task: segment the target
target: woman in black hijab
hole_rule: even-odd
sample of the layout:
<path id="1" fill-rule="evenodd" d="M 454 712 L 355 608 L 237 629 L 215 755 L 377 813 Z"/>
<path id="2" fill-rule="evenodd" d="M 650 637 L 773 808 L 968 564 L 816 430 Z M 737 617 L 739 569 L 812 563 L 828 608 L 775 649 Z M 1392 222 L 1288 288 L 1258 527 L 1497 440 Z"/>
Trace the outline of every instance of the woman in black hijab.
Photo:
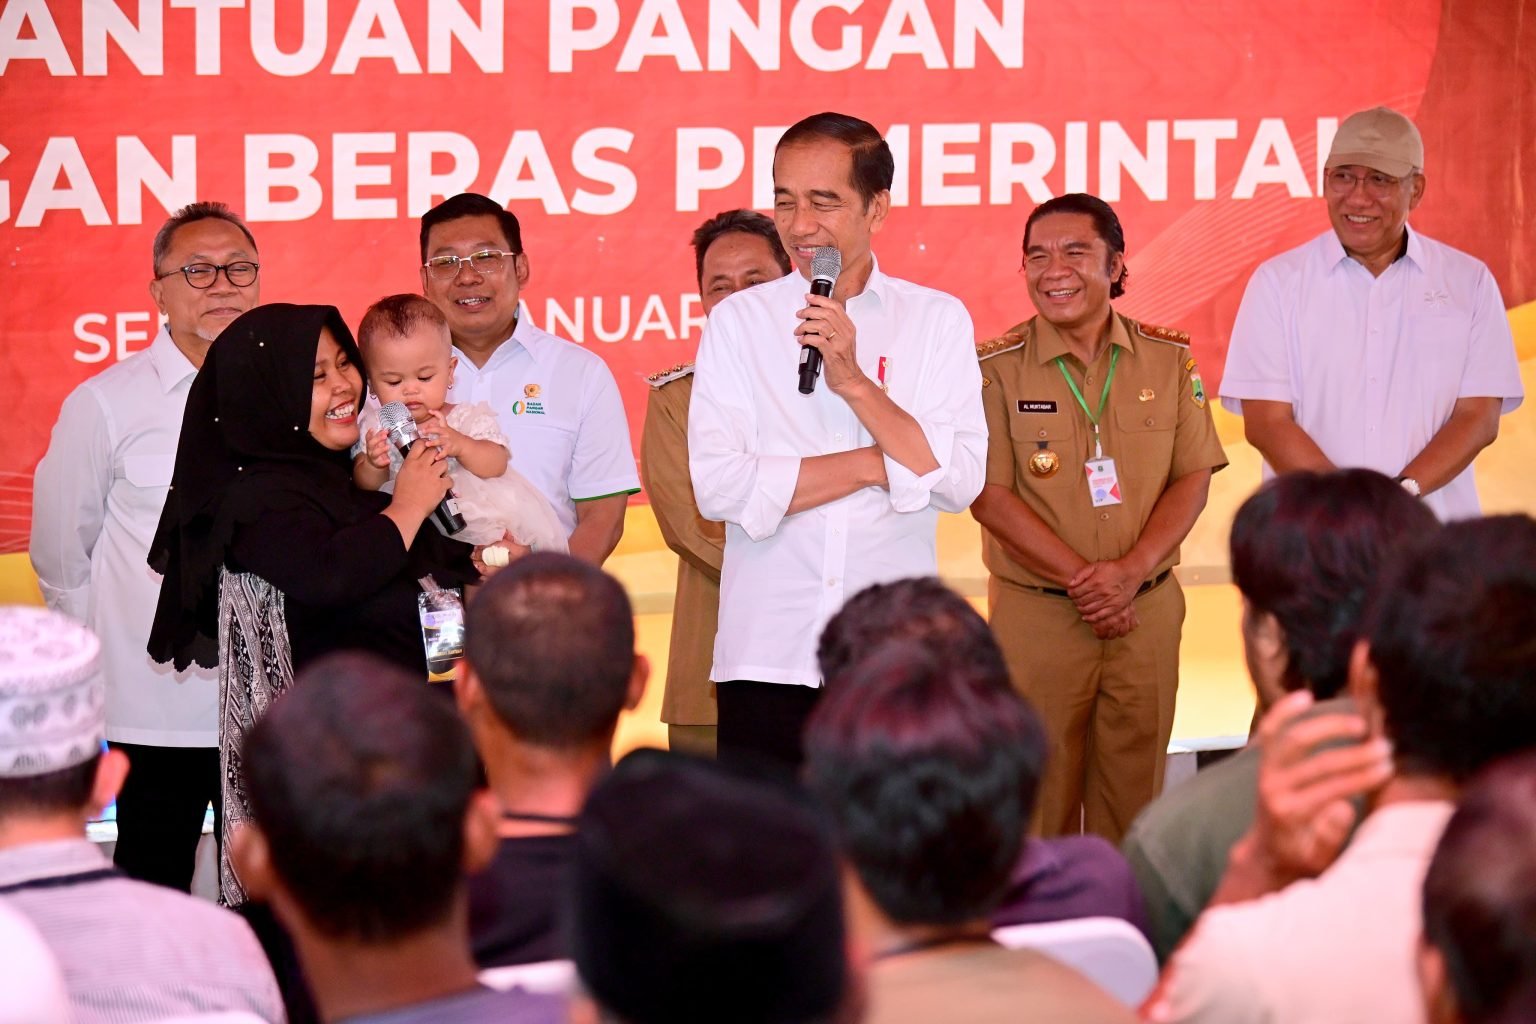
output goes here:
<path id="1" fill-rule="evenodd" d="M 447 589 L 479 579 L 469 548 L 423 523 L 450 488 L 445 463 L 435 449 L 417 444 L 401 469 L 393 495 L 359 489 L 352 484 L 350 448 L 358 439 L 357 414 L 366 395 L 360 352 L 335 307 L 274 304 L 249 310 L 226 329 L 212 347 L 189 393 L 170 492 L 150 552 L 150 565 L 165 576 L 148 646 L 151 656 L 182 668 L 192 661 L 220 668 L 221 741 L 225 833 L 246 816 L 238 749 L 245 732 L 305 665 L 331 650 L 367 649 L 427 678 L 417 598 L 422 576 Z M 234 904 L 244 897 L 226 864 L 221 872 L 225 899 Z"/>

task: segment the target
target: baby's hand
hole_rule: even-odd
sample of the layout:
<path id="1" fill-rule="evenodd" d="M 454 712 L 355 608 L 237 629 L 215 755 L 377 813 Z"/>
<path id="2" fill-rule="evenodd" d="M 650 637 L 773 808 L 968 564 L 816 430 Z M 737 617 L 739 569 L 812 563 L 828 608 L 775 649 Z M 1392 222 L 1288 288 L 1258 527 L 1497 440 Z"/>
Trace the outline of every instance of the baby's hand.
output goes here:
<path id="1" fill-rule="evenodd" d="M 473 439 L 452 428 L 446 422 L 446 418 L 442 410 L 434 410 L 429 413 L 428 421 L 422 424 L 422 434 L 429 439 L 429 442 L 446 456 L 462 457 L 466 443 Z"/>
<path id="2" fill-rule="evenodd" d="M 366 432 L 366 453 L 369 463 L 376 468 L 386 470 L 390 469 L 390 461 L 389 457 L 390 443 L 382 430 L 371 429 Z"/>

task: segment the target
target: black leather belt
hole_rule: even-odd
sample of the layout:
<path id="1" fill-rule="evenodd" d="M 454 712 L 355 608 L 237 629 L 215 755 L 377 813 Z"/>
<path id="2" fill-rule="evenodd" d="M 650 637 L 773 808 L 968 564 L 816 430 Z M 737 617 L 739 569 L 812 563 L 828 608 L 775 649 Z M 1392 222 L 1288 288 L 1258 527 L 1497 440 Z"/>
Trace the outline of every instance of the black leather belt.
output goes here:
<path id="1" fill-rule="evenodd" d="M 1166 581 L 1172 572 L 1171 568 L 1162 572 L 1153 578 L 1142 583 L 1135 592 L 1138 597 Z M 1060 588 L 1042 587 L 1018 584 L 1024 589 L 1051 596 L 1066 598 L 1070 596 L 1067 590 Z"/>

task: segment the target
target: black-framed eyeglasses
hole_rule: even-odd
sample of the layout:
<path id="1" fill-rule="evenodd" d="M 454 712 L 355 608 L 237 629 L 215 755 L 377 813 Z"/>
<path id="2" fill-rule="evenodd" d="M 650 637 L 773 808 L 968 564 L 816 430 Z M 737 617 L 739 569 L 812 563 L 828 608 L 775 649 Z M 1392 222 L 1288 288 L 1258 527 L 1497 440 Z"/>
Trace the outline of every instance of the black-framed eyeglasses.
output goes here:
<path id="1" fill-rule="evenodd" d="M 223 272 L 229 284 L 235 287 L 247 287 L 256 281 L 260 267 L 259 263 L 243 260 L 221 265 L 206 263 L 192 263 L 156 276 L 156 281 L 181 273 L 191 287 L 198 289 L 208 289 L 214 284 L 219 273 Z"/>
<path id="2" fill-rule="evenodd" d="M 450 280 L 457 276 L 465 263 L 476 273 L 486 276 L 500 274 L 505 270 L 508 257 L 515 257 L 519 253 L 489 249 L 475 252 L 467 256 L 447 255 L 434 257 L 426 261 L 423 265 L 432 277 L 441 280 Z"/>

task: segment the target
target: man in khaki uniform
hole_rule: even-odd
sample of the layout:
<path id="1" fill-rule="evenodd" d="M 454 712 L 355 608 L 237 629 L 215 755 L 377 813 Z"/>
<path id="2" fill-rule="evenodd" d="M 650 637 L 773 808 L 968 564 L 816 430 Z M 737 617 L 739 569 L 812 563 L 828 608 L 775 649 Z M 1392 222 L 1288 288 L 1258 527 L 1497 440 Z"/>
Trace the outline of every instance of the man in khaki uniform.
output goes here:
<path id="1" fill-rule="evenodd" d="M 669 744 L 674 749 L 713 755 L 716 747 L 717 706 L 709 679 L 718 614 L 720 577 L 724 543 L 724 523 L 702 519 L 696 505 L 688 467 L 687 420 L 693 382 L 691 362 L 647 377 L 652 388 L 641 443 L 641 478 L 665 541 L 680 556 L 661 719 L 668 724 Z M 733 292 L 786 275 L 791 268 L 772 220 L 750 210 L 734 210 L 718 214 L 700 226 L 692 237 L 703 310 L 707 316 L 714 306 Z"/>
<path id="2" fill-rule="evenodd" d="M 986 483 L 972 510 L 982 527 L 992 621 L 1015 684 L 1039 710 L 1052 744 L 1037 812 L 1043 835 L 1091 831 L 1118 843 L 1137 812 L 1159 792 L 1173 720 L 1184 597 L 1171 571 L 1181 543 L 1206 503 L 1211 472 L 1227 464 L 1207 406 L 1204 387 L 1183 332 L 1140 324 L 1111 310 L 1110 300 L 1124 292 L 1124 235 L 1113 209 L 1092 195 L 1074 194 L 1053 199 L 1034 209 L 1025 227 L 1025 279 L 1039 315 L 979 347 L 989 439 Z"/>

